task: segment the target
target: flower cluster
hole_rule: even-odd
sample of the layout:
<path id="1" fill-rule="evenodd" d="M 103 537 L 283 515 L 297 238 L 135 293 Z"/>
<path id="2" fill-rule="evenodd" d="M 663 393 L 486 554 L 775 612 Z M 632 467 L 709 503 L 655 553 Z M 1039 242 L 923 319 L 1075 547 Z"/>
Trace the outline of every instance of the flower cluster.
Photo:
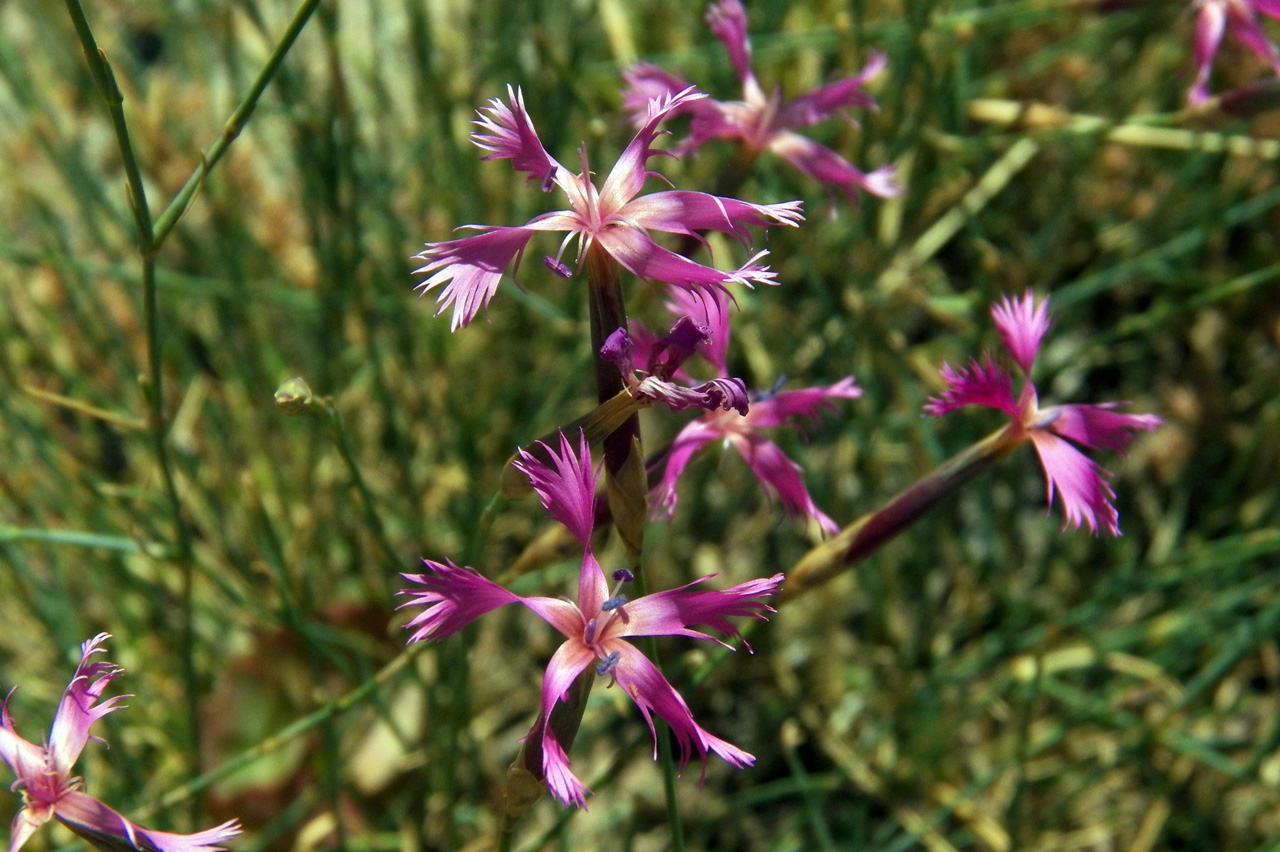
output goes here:
<path id="1" fill-rule="evenodd" d="M 1158 416 L 1117 413 L 1114 409 L 1126 403 L 1078 404 L 1040 408 L 1037 391 L 1029 376 L 1049 323 L 1047 299 L 1037 304 L 1030 290 L 1020 299 L 1004 299 L 991 311 L 1005 348 L 1026 378 L 1020 393 L 1015 398 L 1012 375 L 988 358 L 957 370 L 945 364 L 941 373 L 948 386 L 941 396 L 930 400 L 924 411 L 937 418 L 961 407 L 976 404 L 998 409 L 1010 416 L 1012 428 L 1035 445 L 1047 480 L 1048 499 L 1051 504 L 1056 490 L 1062 496 L 1066 527 L 1087 524 L 1096 535 L 1099 528 L 1114 536 L 1120 535 L 1114 493 L 1107 481 L 1109 473 L 1075 447 L 1072 442 L 1087 448 L 1124 452 L 1138 430 L 1154 430 L 1162 421 Z"/>
<path id="2" fill-rule="evenodd" d="M 689 289 L 718 289 L 730 284 L 774 283 L 774 273 L 757 262 L 766 252 L 758 253 L 734 272 L 722 272 L 655 244 L 648 231 L 690 235 L 714 229 L 748 243 L 747 225 L 795 225 L 802 219 L 800 202 L 757 204 L 700 192 L 672 190 L 639 195 L 647 178 L 660 175 L 647 169 L 648 160 L 658 152 L 652 147 L 664 119 L 707 97 L 689 87 L 647 102 L 639 129 L 599 189 L 593 184 L 585 152 L 580 150 L 581 173 L 573 174 L 546 152 L 526 110 L 521 92 L 508 87 L 508 104 L 495 98 L 481 114 L 471 140 L 488 154 L 484 159 L 508 159 L 546 192 L 558 186 L 569 199 L 569 209 L 543 214 L 518 227 L 464 226 L 483 233 L 450 241 L 429 243 L 417 257 L 425 263 L 415 272 L 431 274 L 418 287 L 425 293 L 443 284 L 438 312 L 453 305 L 451 329 L 467 325 L 492 298 L 507 267 L 514 261 L 517 267 L 528 241 L 542 231 L 567 233 L 556 256 L 543 259 L 549 268 L 566 279 L 573 274 L 562 258 L 568 243 L 577 238 L 579 259 L 596 246 L 633 275 Z"/>
<path id="3" fill-rule="evenodd" d="M 104 644 L 111 634 L 102 633 L 81 645 L 81 660 L 57 708 L 46 746 L 37 745 L 19 736 L 8 709 L 8 696 L 0 707 L 0 756 L 17 777 L 14 788 L 22 792 L 24 803 L 13 822 L 9 852 L 18 852 L 34 832 L 52 818 L 99 848 L 118 849 L 122 846 L 144 852 L 216 852 L 224 842 L 240 833 L 236 820 L 193 834 L 178 834 L 148 829 L 134 823 L 97 799 L 81 791 L 81 780 L 70 773 L 89 738 L 93 723 L 117 709 L 126 695 L 99 701 L 106 688 L 123 670 L 109 662 L 92 658 L 105 652 Z"/>
<path id="4" fill-rule="evenodd" d="M 541 751 L 541 770 L 551 792 L 564 804 L 582 806 L 590 792 L 572 772 L 565 748 L 548 723 L 553 709 L 564 699 L 575 680 L 594 662 L 597 675 L 621 686 L 653 730 L 654 713 L 667 723 L 675 737 L 682 767 L 696 750 L 704 765 L 709 752 L 738 767 L 750 766 L 755 759 L 747 752 L 705 731 L 694 720 L 686 703 L 656 667 L 627 639 L 646 636 L 680 636 L 718 641 L 696 627 L 711 628 L 727 636 L 740 637 L 728 617 L 762 617 L 773 610 L 762 601 L 776 591 L 783 575 L 748 582 L 723 590 L 694 590 L 708 578 L 674 589 L 629 600 L 620 590 L 635 578 L 625 568 L 613 572 L 615 587 L 611 588 L 589 542 L 594 528 L 596 475 L 592 467 L 589 447 L 583 437 L 576 449 L 562 433 L 559 450 L 545 445 L 551 465 L 523 452 L 518 464 L 529 478 L 544 507 L 575 536 L 583 548 L 576 603 L 563 599 L 520 596 L 486 579 L 472 568 L 426 560 L 427 573 L 403 575 L 418 587 L 402 591 L 411 599 L 402 606 L 423 608 L 405 627 L 413 631 L 410 641 L 439 640 L 455 634 L 484 613 L 513 602 L 527 607 L 566 637 L 546 667 L 539 717 L 526 739 Z"/>

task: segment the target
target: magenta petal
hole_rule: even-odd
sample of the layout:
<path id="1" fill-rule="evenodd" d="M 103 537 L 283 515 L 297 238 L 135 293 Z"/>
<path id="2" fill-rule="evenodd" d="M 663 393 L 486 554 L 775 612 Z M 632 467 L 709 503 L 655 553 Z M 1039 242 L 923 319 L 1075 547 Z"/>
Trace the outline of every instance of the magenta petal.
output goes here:
<path id="1" fill-rule="evenodd" d="M 0 705 L 0 757 L 9 767 L 21 784 L 32 787 L 44 774 L 45 750 L 39 746 L 18 735 L 8 709 L 8 701 L 16 686 Z"/>
<path id="2" fill-rule="evenodd" d="M 638 227 L 685 235 L 707 230 L 716 230 L 733 236 L 744 244 L 749 244 L 750 236 L 745 226 L 783 225 L 796 227 L 803 218 L 800 201 L 772 204 L 758 204 L 692 191 L 673 191 L 654 192 L 634 199 L 624 206 L 619 215 Z"/>
<path id="3" fill-rule="evenodd" d="M 119 702 L 129 696 L 116 696 L 95 706 L 108 684 L 123 671 L 117 665 L 104 661 L 91 661 L 93 655 L 107 652 L 102 646 L 111 635 L 103 633 L 81 644 L 82 658 L 60 701 L 50 732 L 48 751 L 52 768 L 58 776 L 67 778 L 87 741 L 92 724 L 118 707 Z"/>
<path id="4" fill-rule="evenodd" d="M 622 106 L 635 126 L 642 126 L 648 117 L 649 102 L 671 97 L 691 87 L 690 83 L 673 75 L 654 65 L 647 63 L 638 63 L 623 73 L 623 78 L 626 85 L 622 92 Z M 668 113 L 669 117 L 693 111 L 698 102 L 686 102 Z"/>
<path id="5" fill-rule="evenodd" d="M 1111 501 L 1116 497 L 1106 480 L 1107 472 L 1066 441 L 1043 430 L 1036 429 L 1029 433 L 1038 452 L 1047 481 L 1047 499 L 1052 504 L 1055 489 L 1062 497 L 1065 518 L 1064 527 L 1071 526 L 1078 528 L 1086 522 L 1095 536 L 1100 528 L 1111 535 L 1119 537 L 1118 513 Z"/>
<path id="6" fill-rule="evenodd" d="M 847 377 L 832 385 L 779 392 L 765 398 L 754 400 L 751 407 L 750 424 L 753 428 L 766 428 L 782 425 L 793 417 L 806 418 L 816 417 L 822 410 L 833 408 L 832 399 L 854 399 L 861 396 L 862 392 L 853 377 Z"/>
<path id="7" fill-rule="evenodd" d="M 732 282 L 751 287 L 754 283 L 772 282 L 772 277 L 766 268 L 748 265 L 735 272 L 724 272 L 698 263 L 657 245 L 642 229 L 626 226 L 608 228 L 597 236 L 599 243 L 627 270 L 638 277 L 662 282 L 694 290 L 721 288 Z"/>
<path id="8" fill-rule="evenodd" d="M 35 807 L 28 805 L 19 809 L 11 824 L 11 839 L 8 852 L 19 852 L 31 835 L 53 816 L 48 807 Z"/>
<path id="9" fill-rule="evenodd" d="M 1252 6 L 1245 3 L 1233 3 L 1228 6 L 1227 17 L 1227 25 L 1235 38 L 1261 60 L 1271 66 L 1276 72 L 1280 74 L 1280 59 L 1275 46 L 1267 37 L 1262 29 L 1253 6 L 1258 5 L 1256 0 L 1251 0 Z"/>
<path id="10" fill-rule="evenodd" d="M 1226 16 L 1224 4 L 1216 0 L 1210 0 L 1201 4 L 1194 29 L 1192 45 L 1193 61 L 1197 69 L 1195 81 L 1188 95 L 1191 104 L 1196 105 L 1208 99 L 1209 95 L 1207 84 L 1214 58 L 1219 48 L 1225 30 Z"/>
<path id="11" fill-rule="evenodd" d="M 993 306 L 991 312 L 1005 347 L 1025 374 L 1029 376 L 1042 339 L 1049 326 L 1047 299 L 1036 305 L 1033 292 L 1028 290 L 1021 299 L 1004 297 L 998 305 Z"/>
<path id="12" fill-rule="evenodd" d="M 523 250 L 536 231 L 525 227 L 490 228 L 477 235 L 450 241 L 430 243 L 415 258 L 427 262 L 414 273 L 435 273 L 417 286 L 424 294 L 442 284 L 446 285 L 437 300 L 437 315 L 453 303 L 451 331 L 469 324 L 482 307 L 486 307 L 499 285 L 504 270 Z"/>
<path id="13" fill-rule="evenodd" d="M 584 433 L 579 432 L 579 446 L 575 451 L 567 436 L 560 432 L 560 453 L 547 444 L 542 444 L 552 461 L 554 469 L 522 449 L 513 466 L 528 476 L 544 507 L 562 524 L 571 531 L 584 547 L 589 547 L 594 522 L 596 475 L 593 471 L 589 445 Z"/>
<path id="14" fill-rule="evenodd" d="M 635 136 L 615 163 L 599 192 L 599 205 L 601 209 L 618 210 L 640 192 L 649 173 L 646 168 L 647 161 L 655 153 L 651 147 L 659 133 L 658 125 L 668 117 L 689 108 L 692 104 L 707 97 L 691 87 L 672 96 L 650 102 L 644 123 L 640 125 Z"/>
<path id="15" fill-rule="evenodd" d="M 586 808 L 585 798 L 592 792 L 570 770 L 571 762 L 558 741 L 552 736 L 547 735 L 542 739 L 542 752 L 543 758 L 542 769 L 548 788 L 553 795 L 566 806 Z"/>
<path id="16" fill-rule="evenodd" d="M 720 0 L 709 6 L 706 16 L 706 20 L 714 35 L 724 44 L 740 80 L 744 82 L 754 77 L 751 67 L 751 48 L 747 33 L 747 23 L 745 10 L 739 0 Z"/>
<path id="17" fill-rule="evenodd" d="M 743 768 L 754 763 L 754 757 L 733 745 L 711 735 L 696 724 L 685 701 L 651 662 L 635 648 L 624 641 L 618 640 L 607 643 L 607 649 L 611 652 L 618 651 L 621 656 L 613 672 L 617 682 L 638 707 L 650 728 L 654 732 L 652 714 L 656 713 L 670 728 L 677 746 L 679 763 L 682 768 L 687 764 L 695 750 L 702 761 L 705 773 L 705 763 L 708 752 L 714 752 L 735 767 Z M 655 760 L 657 755 L 657 745 L 655 732 Z"/>
<path id="18" fill-rule="evenodd" d="M 540 720 L 530 735 L 539 735 L 542 752 L 544 776 L 552 793 L 566 805 L 585 807 L 585 796 L 590 792 L 569 770 L 570 763 L 560 743 L 556 740 L 549 724 L 545 724 L 556 704 L 564 699 L 573 681 L 595 660 L 595 654 L 580 642 L 569 641 L 561 645 L 548 664 L 542 687 Z"/>
<path id="19" fill-rule="evenodd" d="M 734 617 L 767 618 L 763 613 L 775 612 L 763 599 L 776 593 L 784 575 L 780 573 L 770 578 L 754 580 L 723 590 L 689 590 L 710 578 L 704 577 L 678 588 L 641 597 L 624 605 L 629 620 L 621 636 L 668 636 L 675 635 L 719 641 L 704 633 L 691 629 L 696 626 L 705 626 L 716 630 L 726 636 L 741 639 L 741 634 L 727 618 Z"/>
<path id="20" fill-rule="evenodd" d="M 726 355 L 730 329 L 728 313 L 729 296 L 722 290 L 691 291 L 681 288 L 672 288 L 668 293 L 667 307 L 674 315 L 692 317 L 698 324 L 707 328 L 709 332 L 709 341 L 698 344 L 697 350 L 711 365 L 719 376 L 727 375 L 727 359 Z"/>
<path id="21" fill-rule="evenodd" d="M 813 518 L 826 533 L 834 534 L 840 527 L 814 504 L 800 476 L 802 468 L 788 458 L 776 444 L 756 434 L 745 436 L 732 436 L 731 440 L 768 494 L 776 494 L 784 506 L 793 517 Z"/>
<path id="22" fill-rule="evenodd" d="M 665 458 L 663 474 L 658 484 L 651 489 L 649 499 L 655 517 L 665 514 L 669 519 L 673 513 L 678 499 L 677 485 L 680 477 L 692 456 L 709 443 L 725 435 L 714 423 L 702 420 L 695 420 L 685 426 L 672 442 L 671 448 Z"/>
<path id="23" fill-rule="evenodd" d="M 1141 415 L 1118 413 L 1110 410 L 1125 403 L 1104 403 L 1095 405 L 1081 404 L 1057 406 L 1041 412 L 1040 420 L 1047 423 L 1046 429 L 1091 449 L 1104 448 L 1122 454 L 1136 436 L 1137 430 L 1154 430 L 1164 421 L 1156 415 Z"/>
<path id="24" fill-rule="evenodd" d="M 473 123 L 480 129 L 471 134 L 472 142 L 489 153 L 482 160 L 509 159 L 516 170 L 528 173 L 527 182 L 539 181 L 543 191 L 549 191 L 554 180 L 564 169 L 544 148 L 525 107 L 521 91 L 507 85 L 509 106 L 497 98 L 490 99 L 489 106 L 476 112 L 480 118 Z"/>
<path id="25" fill-rule="evenodd" d="M 407 642 L 443 639 L 460 631 L 478 617 L 503 605 L 523 601 L 520 597 L 480 575 L 473 568 L 457 566 L 450 562 L 423 561 L 431 573 L 421 574 L 401 574 L 404 578 L 423 587 L 402 589 L 398 594 L 407 596 L 411 599 L 397 608 L 423 606 L 423 611 L 414 617 L 404 628 L 415 630 Z"/>
<path id="26" fill-rule="evenodd" d="M 876 102 L 862 89 L 867 81 L 880 73 L 888 63 L 885 53 L 873 53 L 864 69 L 858 75 L 842 79 L 820 87 L 786 102 L 779 118 L 779 125 L 790 128 L 806 127 L 827 119 L 843 108 L 855 107 L 873 110 L 877 108 Z"/>
<path id="27" fill-rule="evenodd" d="M 802 135 L 786 130 L 773 134 L 768 143 L 768 148 L 812 179 L 840 190 L 852 201 L 856 201 L 856 190 L 861 189 L 879 197 L 893 197 L 901 194 L 901 189 L 893 180 L 896 173 L 893 167 L 885 167 L 871 174 L 864 173 L 834 151 Z"/>
<path id="28" fill-rule="evenodd" d="M 924 406 L 924 413 L 929 416 L 940 417 L 967 405 L 977 404 L 1001 410 L 1016 420 L 1019 416 L 1019 409 L 1012 390 L 1012 377 L 989 360 L 981 362 L 973 360 L 968 368 L 957 370 L 944 363 L 940 373 L 949 386 L 940 397 L 930 398 Z"/>
<path id="29" fill-rule="evenodd" d="M 213 828 L 192 834 L 178 834 L 147 829 L 129 820 L 103 803 L 84 793 L 70 792 L 60 799 L 55 810 L 55 817 L 74 832 L 99 847 L 120 848 L 123 842 L 142 852 L 213 852 L 224 849 L 224 842 L 240 834 L 239 824 L 233 820 Z"/>

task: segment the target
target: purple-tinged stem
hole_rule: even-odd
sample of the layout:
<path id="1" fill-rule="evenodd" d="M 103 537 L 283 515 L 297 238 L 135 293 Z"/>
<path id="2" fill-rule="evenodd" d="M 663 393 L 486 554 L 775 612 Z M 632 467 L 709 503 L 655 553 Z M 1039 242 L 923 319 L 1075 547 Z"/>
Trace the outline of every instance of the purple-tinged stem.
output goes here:
<path id="1" fill-rule="evenodd" d="M 811 550 L 788 572 L 783 591 L 777 600 L 784 601 L 823 584 L 867 557 L 922 518 L 944 499 L 1007 456 L 1026 440 L 1026 433 L 1013 424 L 990 435 L 941 465 L 931 473 L 896 495 L 880 508 L 861 517 L 843 529 L 840 533 Z"/>

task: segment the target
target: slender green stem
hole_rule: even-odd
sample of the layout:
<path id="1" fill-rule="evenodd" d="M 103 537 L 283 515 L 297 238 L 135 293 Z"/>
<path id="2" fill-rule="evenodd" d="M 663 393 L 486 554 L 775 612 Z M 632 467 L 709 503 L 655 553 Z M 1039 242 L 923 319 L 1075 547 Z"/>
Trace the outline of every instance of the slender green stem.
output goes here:
<path id="1" fill-rule="evenodd" d="M 271 81 L 298 36 L 321 0 L 303 0 L 297 8 L 288 26 L 245 96 L 225 124 L 222 133 L 210 148 L 196 168 L 156 221 L 154 240 L 157 247 L 162 244 L 174 226 L 186 211 L 207 175 L 220 160 L 246 125 L 264 91 Z"/>
<path id="2" fill-rule="evenodd" d="M 144 318 L 148 365 L 145 390 L 148 407 L 148 428 L 154 453 L 160 469 L 175 536 L 176 560 L 181 573 L 180 606 L 182 621 L 180 633 L 181 665 L 186 699 L 187 759 L 193 773 L 199 769 L 199 694 L 194 661 L 193 573 L 191 540 L 186 526 L 166 444 L 167 423 L 165 418 L 155 261 L 156 243 L 140 168 L 131 142 L 123 109 L 123 96 L 104 52 L 99 49 L 79 0 L 66 0 L 67 7 L 91 73 L 108 110 L 125 170 L 130 204 L 137 231 L 137 240 L 142 266 Z"/>

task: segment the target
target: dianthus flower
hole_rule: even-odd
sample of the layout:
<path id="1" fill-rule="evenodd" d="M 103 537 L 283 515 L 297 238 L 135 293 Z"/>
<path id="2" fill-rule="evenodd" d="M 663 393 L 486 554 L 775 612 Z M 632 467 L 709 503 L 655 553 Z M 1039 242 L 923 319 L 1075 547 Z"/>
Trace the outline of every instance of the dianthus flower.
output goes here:
<path id="1" fill-rule="evenodd" d="M 1280 53 L 1262 30 L 1258 17 L 1259 11 L 1274 18 L 1280 18 L 1280 0 L 1195 0 L 1194 7 L 1198 9 L 1193 38 L 1193 60 L 1197 68 L 1196 79 L 1188 94 L 1188 100 L 1193 106 L 1202 103 L 1209 98 L 1208 80 L 1214 60 L 1226 30 L 1230 31 L 1237 40 L 1280 75 Z"/>
<path id="2" fill-rule="evenodd" d="M 521 450 L 519 465 L 552 515 L 575 535 L 584 548 L 576 603 L 563 599 L 519 596 L 477 574 L 472 568 L 425 560 L 429 573 L 404 577 L 421 587 L 401 591 L 411 599 L 404 607 L 424 607 L 405 627 L 414 631 L 409 641 L 439 640 L 458 632 L 476 618 L 505 604 L 520 603 L 530 609 L 566 637 L 548 664 L 543 683 L 539 718 L 526 738 L 540 749 L 542 775 L 551 791 L 563 804 L 583 806 L 589 791 L 571 771 L 569 759 L 548 722 L 554 706 L 565 698 L 576 678 L 594 663 L 598 675 L 620 685 L 653 730 L 654 712 L 672 728 L 682 768 L 696 750 L 704 765 L 709 752 L 740 768 L 753 764 L 754 756 L 704 731 L 694 720 L 685 701 L 658 670 L 628 639 L 640 636 L 681 636 L 719 641 L 694 627 L 710 627 L 727 636 L 740 637 L 728 616 L 758 617 L 773 611 L 762 600 L 776 591 L 783 575 L 741 584 L 725 590 L 691 590 L 708 577 L 675 589 L 628 600 L 619 589 L 634 578 L 624 568 L 613 573 L 616 585 L 612 590 L 591 550 L 596 481 L 586 440 L 582 438 L 576 451 L 561 433 L 560 451 L 545 445 L 551 466 Z"/>
<path id="3" fill-rule="evenodd" d="M 816 416 L 825 408 L 832 408 L 833 400 L 858 398 L 862 392 L 850 376 L 830 386 L 749 394 L 747 406 L 711 408 L 705 414 L 684 426 L 661 461 L 662 477 L 649 494 L 656 515 L 672 516 L 677 502 L 677 482 L 694 455 L 718 440 L 735 447 L 770 497 L 775 493 L 792 516 L 813 519 L 825 533 L 835 533 L 840 527 L 815 505 L 800 476 L 804 469 L 787 457 L 781 448 L 760 431 Z M 646 352 L 649 372 L 658 369 L 654 361 L 670 365 L 671 339 L 684 322 L 702 328 L 702 338 L 692 345 L 716 370 L 719 382 L 742 382 L 728 377 L 726 354 L 729 332 L 728 303 L 722 294 L 697 295 L 674 291 L 668 307 L 679 319 L 671 335 L 644 346 L 654 335 L 638 325 L 635 329 L 641 352 Z M 690 352 L 682 351 L 675 372 Z"/>
<path id="4" fill-rule="evenodd" d="M 424 293 L 445 284 L 437 300 L 438 313 L 453 304 L 451 331 L 468 324 L 491 299 L 513 258 L 517 269 L 528 241 L 539 231 L 568 232 L 556 256 L 543 259 L 549 268 L 566 279 L 573 274 L 562 258 L 567 245 L 577 238 L 579 260 L 596 244 L 634 276 L 692 289 L 716 289 L 732 284 L 774 283 L 775 274 L 756 262 L 767 253 L 760 252 L 738 269 L 728 273 L 695 262 L 656 244 L 647 232 L 652 230 L 683 235 L 714 229 L 748 243 L 747 225 L 796 225 L 802 219 L 800 202 L 758 204 L 691 191 L 663 191 L 638 196 L 648 176 L 662 177 L 646 169 L 649 157 L 666 152 L 653 149 L 662 120 L 706 96 L 690 88 L 649 101 L 638 131 L 598 190 L 592 182 L 585 151 L 579 150 L 582 172 L 574 175 L 545 151 L 525 107 L 521 92 L 508 86 L 508 104 L 496 98 L 479 115 L 471 141 L 489 154 L 482 159 L 507 159 L 546 193 L 557 185 L 568 197 L 570 209 L 541 214 L 520 227 L 469 225 L 463 226 L 483 233 L 455 240 L 429 243 L 416 258 L 426 263 L 414 272 L 431 274 L 418 286 Z"/>
<path id="5" fill-rule="evenodd" d="M 223 848 L 222 843 L 241 832 L 235 820 L 204 831 L 185 835 L 147 829 L 131 821 L 98 800 L 81 791 L 81 778 L 71 777 L 71 770 L 88 740 L 92 723 L 118 708 L 118 702 L 129 696 L 117 696 L 98 703 L 107 685 L 123 671 L 107 661 L 90 661 L 93 655 L 106 652 L 102 645 L 111 635 L 104 632 L 81 645 L 81 660 L 58 706 L 46 745 L 39 746 L 18 736 L 8 709 L 8 696 L 0 708 L 0 756 L 18 778 L 12 787 L 22 792 L 23 804 L 12 824 L 9 852 L 17 852 L 35 831 L 51 818 L 59 821 L 76 834 L 99 848 L 114 850 L 130 847 L 141 852 L 212 852 Z"/>
<path id="6" fill-rule="evenodd" d="M 1114 409 L 1128 403 L 1076 404 L 1039 408 L 1037 390 L 1028 377 L 1049 324 L 1047 299 L 1037 306 L 1030 290 L 1020 299 L 1003 299 L 991 311 L 1005 348 L 1026 377 L 1019 397 L 1014 396 L 1012 375 L 988 359 L 971 361 L 970 366 L 956 370 L 945 364 L 941 372 L 948 386 L 940 397 L 929 399 L 924 413 L 937 417 L 973 403 L 1001 410 L 1011 417 L 1011 427 L 1034 444 L 1046 477 L 1048 501 L 1051 505 L 1056 490 L 1062 497 L 1066 526 L 1080 527 L 1085 522 L 1096 536 L 1099 528 L 1114 536 L 1120 535 L 1114 492 L 1106 480 L 1111 474 L 1076 448 L 1071 441 L 1091 450 L 1103 448 L 1122 453 L 1134 438 L 1137 430 L 1153 430 L 1163 422 L 1157 415 L 1118 414 Z"/>
<path id="7" fill-rule="evenodd" d="M 705 17 L 715 36 L 724 44 L 744 90 L 740 101 L 697 100 L 683 102 L 672 112 L 692 115 L 690 135 L 674 149 L 679 153 L 690 151 L 715 138 L 740 141 L 751 156 L 768 149 L 820 184 L 843 192 L 853 203 L 858 188 L 881 197 L 893 197 L 901 191 L 895 182 L 896 168 L 890 165 L 865 174 L 834 151 L 794 131 L 819 123 L 850 107 L 877 109 L 876 103 L 863 89 L 866 82 L 880 73 L 886 65 L 886 56 L 875 52 L 859 74 L 824 85 L 794 99 L 784 99 L 779 88 L 767 96 L 753 73 L 745 12 L 739 0 L 721 0 L 711 4 Z M 651 64 L 641 62 L 624 73 L 623 103 L 637 125 L 644 123 L 649 100 L 684 90 L 690 84 Z"/>

